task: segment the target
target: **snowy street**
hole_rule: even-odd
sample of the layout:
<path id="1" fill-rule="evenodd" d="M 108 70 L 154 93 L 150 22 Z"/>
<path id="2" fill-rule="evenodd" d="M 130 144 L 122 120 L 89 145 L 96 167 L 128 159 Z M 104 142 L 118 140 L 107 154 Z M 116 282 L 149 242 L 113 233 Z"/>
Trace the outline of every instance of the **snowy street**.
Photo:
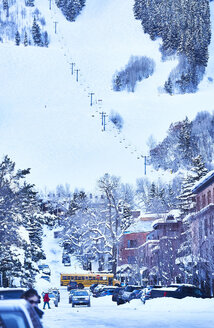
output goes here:
<path id="1" fill-rule="evenodd" d="M 189 297 L 181 300 L 169 298 L 148 300 L 145 305 L 139 300 L 133 300 L 129 303 L 119 306 L 111 300 L 112 296 L 108 296 L 96 298 L 91 297 L 91 307 L 79 306 L 72 308 L 68 301 L 68 293 L 66 287 L 60 287 L 60 273 L 65 272 L 69 273 L 76 272 L 84 272 L 78 264 L 77 260 L 73 257 L 71 266 L 66 267 L 61 263 L 62 249 L 59 245 L 59 241 L 53 237 L 54 231 L 44 228 L 43 247 L 46 251 L 47 260 L 45 262 L 49 264 L 51 271 L 51 282 L 49 283 L 38 277 L 36 287 L 39 293 L 52 287 L 56 287 L 60 289 L 61 299 L 58 307 L 43 310 L 45 311 L 43 319 L 44 328 L 63 328 L 67 327 L 78 328 L 94 327 L 98 328 L 105 327 L 115 327 L 119 328 L 130 327 L 136 328 L 141 327 L 149 328 L 153 327 L 176 328 L 213 328 L 214 316 L 214 299 L 195 299 Z M 41 310 L 43 305 L 41 302 L 40 306 Z"/>
<path id="2" fill-rule="evenodd" d="M 100 298 L 91 298 L 91 306 L 90 308 L 83 306 L 72 308 L 72 305 L 68 303 L 68 293 L 64 287 L 60 289 L 61 295 L 61 300 L 58 308 L 45 309 L 45 311 L 43 323 L 45 328 L 52 327 L 50 328 L 68 327 L 79 328 L 94 327 L 98 328 L 105 327 L 115 327 L 119 328 L 130 327 L 144 327 L 148 328 L 155 327 L 162 327 L 167 328 L 172 327 L 177 328 L 181 328 L 185 327 L 194 328 L 198 327 L 209 328 L 213 327 L 214 317 L 213 309 L 214 307 L 214 299 L 208 299 L 204 300 L 188 298 L 182 300 L 170 299 L 157 299 L 149 301 L 144 305 L 140 300 L 133 300 L 132 302 L 119 306 L 114 302 L 111 301 L 111 296 L 107 296 Z"/>

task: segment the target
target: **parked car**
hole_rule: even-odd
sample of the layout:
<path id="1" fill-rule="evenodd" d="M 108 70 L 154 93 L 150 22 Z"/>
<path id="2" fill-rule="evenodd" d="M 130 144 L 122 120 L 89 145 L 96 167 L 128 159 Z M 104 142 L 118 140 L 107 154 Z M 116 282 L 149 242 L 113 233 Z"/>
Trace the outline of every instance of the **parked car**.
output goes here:
<path id="1" fill-rule="evenodd" d="M 50 302 L 50 307 L 54 305 L 56 307 L 58 307 L 58 302 L 59 304 L 58 297 L 52 292 L 50 293 L 48 293 L 48 295 L 50 299 L 49 304 Z"/>
<path id="2" fill-rule="evenodd" d="M 6 300 L 0 301 L 0 327 L 11 328 L 42 328 L 42 325 L 37 314 L 34 309 L 30 304 L 30 303 L 23 299 L 18 299 L 14 300 Z"/>
<path id="3" fill-rule="evenodd" d="M 93 293 L 93 297 L 102 297 L 108 295 L 112 295 L 115 289 L 119 288 L 115 286 L 106 286 L 101 288 L 97 290 L 96 291 L 96 287 Z"/>
<path id="4" fill-rule="evenodd" d="M 66 265 L 68 266 L 72 265 L 71 264 L 70 256 L 67 254 L 63 254 L 62 258 L 62 262 L 66 267 Z"/>
<path id="5" fill-rule="evenodd" d="M 48 265 L 43 265 L 42 273 L 49 275 L 51 275 L 51 271 Z"/>
<path id="6" fill-rule="evenodd" d="M 75 289 L 72 289 L 71 291 L 70 289 L 69 296 L 69 304 L 73 303 L 72 302 L 72 296 L 74 293 L 75 292 L 79 290 Z"/>
<path id="7" fill-rule="evenodd" d="M 60 301 L 60 293 L 58 288 L 51 288 L 47 291 L 50 293 L 53 293 L 56 297 L 58 300 L 59 303 Z"/>
<path id="8" fill-rule="evenodd" d="M 22 295 L 25 291 L 25 289 L 23 288 L 0 288 L 0 300 L 16 299 L 20 299 Z"/>
<path id="9" fill-rule="evenodd" d="M 119 295 L 121 295 L 123 291 L 125 288 L 126 287 L 117 287 L 114 291 L 112 295 L 112 300 L 113 302 L 117 302 Z"/>
<path id="10" fill-rule="evenodd" d="M 193 286 L 188 286 L 182 285 L 178 287 L 165 287 L 154 289 L 151 290 L 151 297 L 149 298 L 166 297 L 171 297 L 180 299 L 190 296 L 188 297 L 204 298 L 206 297 L 202 291 L 197 287 Z"/>
<path id="11" fill-rule="evenodd" d="M 78 289 L 78 283 L 76 281 L 72 281 L 72 280 L 68 283 L 67 287 L 67 291 L 69 291 L 73 289 Z"/>
<path id="12" fill-rule="evenodd" d="M 142 286 L 134 285 L 129 285 L 125 287 L 123 291 L 119 294 L 118 293 L 117 301 L 117 305 L 124 304 L 126 302 L 128 302 L 131 294 L 134 290 L 141 290 L 145 287 Z"/>
<path id="13" fill-rule="evenodd" d="M 150 285 L 146 287 L 145 287 L 142 292 L 141 299 L 144 302 L 150 298 L 151 298 L 151 290 L 154 289 L 159 289 L 163 287 L 164 286 L 156 285 Z"/>
<path id="14" fill-rule="evenodd" d="M 45 264 L 40 264 L 39 266 L 38 264 L 38 268 L 41 272 L 45 266 Z"/>
<path id="15" fill-rule="evenodd" d="M 96 284 L 92 284 L 89 288 L 92 293 L 93 293 L 94 289 L 98 286 L 98 283 L 94 283 Z"/>
<path id="16" fill-rule="evenodd" d="M 49 282 L 50 282 L 50 276 L 46 275 L 42 275 L 40 278 L 45 280 Z"/>
<path id="17" fill-rule="evenodd" d="M 143 292 L 143 290 L 135 290 L 129 294 L 131 295 L 129 296 L 128 301 L 130 301 L 134 299 L 141 299 Z"/>
<path id="18" fill-rule="evenodd" d="M 79 290 L 75 291 L 72 295 L 71 299 L 72 303 L 72 307 L 74 307 L 76 305 L 87 305 L 89 308 L 91 305 L 90 300 L 90 296 L 88 292 L 85 290 Z"/>

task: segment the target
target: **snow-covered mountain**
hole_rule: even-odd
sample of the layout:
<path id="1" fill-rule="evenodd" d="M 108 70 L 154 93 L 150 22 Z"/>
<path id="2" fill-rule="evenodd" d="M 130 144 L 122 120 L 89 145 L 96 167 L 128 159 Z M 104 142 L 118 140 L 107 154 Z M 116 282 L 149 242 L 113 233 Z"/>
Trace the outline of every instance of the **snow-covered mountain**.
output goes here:
<path id="1" fill-rule="evenodd" d="M 213 54 L 214 46 L 213 36 L 209 50 L 210 57 L 206 73 L 197 93 L 171 96 L 160 91 L 170 72 L 177 64 L 177 60 L 162 62 L 159 50 L 161 40 L 151 41 L 148 35 L 144 34 L 140 22 L 135 19 L 133 13 L 133 0 L 89 0 L 75 22 L 68 22 L 53 1 L 36 1 L 34 10 L 37 8 L 45 20 L 50 43 L 48 48 L 19 45 L 15 46 L 14 40 L 5 39 L 0 46 L 0 74 L 2 78 L 0 98 L 1 110 L 0 127 L 1 155 L 8 154 L 20 168 L 32 167 L 30 180 L 40 188 L 47 187 L 52 188 L 61 183 L 70 183 L 72 189 L 77 187 L 89 190 L 95 186 L 96 180 L 106 172 L 122 177 L 123 181 L 134 183 L 136 178 L 144 175 L 144 159 L 140 156 L 148 154 L 147 141 L 150 134 L 159 141 L 164 137 L 169 126 L 173 122 L 185 119 L 186 115 L 192 120 L 200 110 L 213 111 L 212 96 L 214 89 L 214 58 Z M 112 91 L 112 76 L 126 66 L 131 56 L 147 56 L 155 61 L 155 70 L 152 76 L 138 84 L 135 93 L 117 92 Z M 125 122 L 121 134 L 108 119 L 112 111 L 118 112 Z M 103 131 L 101 112 L 105 112 L 107 116 L 105 131 Z M 32 26 L 33 16 L 29 14 L 25 18 L 26 25 Z M 213 14 L 214 5 L 212 1 L 211 6 L 212 32 L 214 19 Z M 19 0 L 19 12 L 24 6 L 24 0 Z M 20 26 L 24 25 L 21 16 L 16 16 Z M 72 63 L 75 63 L 74 70 L 79 70 L 72 75 Z M 90 93 L 94 93 L 90 107 Z M 153 176 L 154 171 L 148 173 Z"/>

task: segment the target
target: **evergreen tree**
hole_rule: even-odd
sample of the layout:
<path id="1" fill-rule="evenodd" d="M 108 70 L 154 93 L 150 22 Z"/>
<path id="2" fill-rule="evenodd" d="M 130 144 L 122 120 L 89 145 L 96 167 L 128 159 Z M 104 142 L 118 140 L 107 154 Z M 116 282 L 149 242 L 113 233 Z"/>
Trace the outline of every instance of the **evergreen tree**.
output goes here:
<path id="1" fill-rule="evenodd" d="M 165 91 L 171 95 L 173 94 L 173 86 L 171 78 L 169 76 L 168 81 L 165 82 L 164 87 Z"/>
<path id="2" fill-rule="evenodd" d="M 24 39 L 24 45 L 25 47 L 28 46 L 28 40 L 27 33 L 25 30 Z"/>
<path id="3" fill-rule="evenodd" d="M 34 7 L 34 0 L 26 0 L 25 3 L 25 5 L 30 7 Z"/>
<path id="4" fill-rule="evenodd" d="M 34 15 L 34 19 L 32 27 L 32 34 L 34 42 L 35 45 L 40 46 L 41 46 L 42 41 L 41 38 L 41 33 L 39 25 L 37 24 L 35 16 Z"/>
<path id="5" fill-rule="evenodd" d="M 180 208 L 183 215 L 187 214 L 193 210 L 194 202 L 194 196 L 192 192 L 192 189 L 195 183 L 201 179 L 202 177 L 206 175 L 208 171 L 206 168 L 201 156 L 199 155 L 192 160 L 193 164 L 192 168 L 188 171 L 187 175 L 183 180 L 183 182 L 181 188 L 181 193 L 178 197 L 179 203 Z"/>
<path id="6" fill-rule="evenodd" d="M 43 34 L 43 43 L 45 47 L 48 47 L 49 43 L 49 39 L 47 31 L 46 30 Z"/>
<path id="7" fill-rule="evenodd" d="M 11 278 L 19 277 L 21 285 L 29 286 L 34 280 L 35 275 L 37 272 L 34 263 L 45 256 L 42 250 L 42 242 L 41 238 L 42 234 L 42 224 L 47 223 L 46 215 L 41 212 L 40 205 L 37 195 L 32 186 L 25 182 L 26 176 L 30 173 L 30 169 L 15 171 L 15 163 L 10 160 L 8 156 L 5 156 L 0 166 L 0 267 L 5 281 Z"/>
<path id="8" fill-rule="evenodd" d="M 18 31 L 17 31 L 15 35 L 15 43 L 18 47 L 20 44 L 20 35 Z"/>

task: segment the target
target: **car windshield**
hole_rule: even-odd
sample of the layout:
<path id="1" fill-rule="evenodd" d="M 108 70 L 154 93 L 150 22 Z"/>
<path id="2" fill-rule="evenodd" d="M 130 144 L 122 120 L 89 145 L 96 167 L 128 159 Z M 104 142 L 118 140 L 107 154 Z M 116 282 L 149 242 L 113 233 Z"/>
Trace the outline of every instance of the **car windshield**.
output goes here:
<path id="1" fill-rule="evenodd" d="M 88 296 L 88 293 L 85 291 L 77 291 L 79 292 L 75 292 L 74 295 L 77 296 Z"/>
<path id="2" fill-rule="evenodd" d="M 24 292 L 24 290 L 9 290 L 5 291 L 0 291 L 0 300 L 3 299 L 19 299 L 22 295 Z"/>
<path id="3" fill-rule="evenodd" d="M 0 315 L 0 327 L 13 328 L 30 328 L 28 323 L 24 315 L 21 311 L 16 311 L 10 310 L 7 311 L 1 310 Z"/>

